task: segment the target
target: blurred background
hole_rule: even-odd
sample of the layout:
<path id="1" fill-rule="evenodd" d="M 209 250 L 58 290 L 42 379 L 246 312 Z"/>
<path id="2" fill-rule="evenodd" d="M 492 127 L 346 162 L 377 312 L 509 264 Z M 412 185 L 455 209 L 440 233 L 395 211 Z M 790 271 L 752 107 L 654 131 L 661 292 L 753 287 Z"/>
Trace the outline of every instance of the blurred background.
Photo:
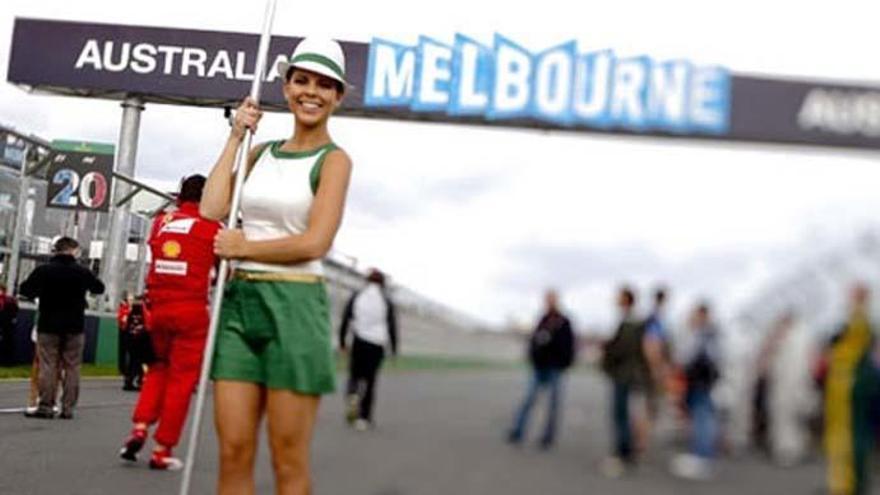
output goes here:
<path id="1" fill-rule="evenodd" d="M 450 45 L 460 32 L 491 48 L 497 32 L 534 54 L 574 39 L 579 53 L 613 50 L 617 61 L 647 55 L 656 61 L 686 60 L 695 67 L 722 67 L 733 76 L 734 108 L 762 113 L 763 97 L 750 98 L 748 81 L 777 80 L 778 101 L 792 100 L 785 82 L 827 89 L 828 99 L 809 108 L 805 91 L 784 124 L 803 133 L 798 139 L 761 138 L 783 130 L 732 115 L 735 131 L 753 125 L 753 137 L 695 136 L 616 129 L 580 132 L 551 125 L 498 126 L 422 119 L 375 119 L 342 114 L 331 122 L 333 138 L 353 157 L 354 171 L 344 222 L 327 262 L 335 329 L 347 301 L 373 266 L 384 270 L 400 312 L 401 355 L 381 387 L 376 435 L 357 441 L 335 426 L 341 405 L 329 399 L 316 440 L 317 493 L 409 494 L 414 493 L 582 493 L 595 487 L 610 493 L 731 493 L 748 489 L 756 493 L 828 493 L 823 450 L 826 377 L 834 346 L 855 310 L 880 319 L 880 194 L 880 76 L 871 6 L 855 0 L 826 5 L 780 2 L 623 1 L 575 5 L 557 0 L 506 6 L 454 0 L 415 6 L 410 2 L 280 3 L 273 33 L 283 36 L 322 35 L 363 44 L 377 38 L 415 47 L 423 35 Z M 49 256 L 54 237 L 72 235 L 84 246 L 82 263 L 103 274 L 115 202 L 107 212 L 47 208 L 48 181 L 45 167 L 23 182 L 21 171 L 46 159 L 57 140 L 118 144 L 122 111 L 119 100 L 56 95 L 9 82 L 0 85 L 0 277 L 11 289 Z M 142 292 L 148 222 L 186 174 L 209 172 L 229 130 L 222 108 L 149 103 L 142 113 L 133 179 L 145 189 L 121 207 L 123 242 L 113 298 L 90 301 L 86 358 L 96 374 L 115 374 L 117 354 L 115 311 L 122 292 Z M 636 470 L 614 470 L 613 400 L 602 359 L 626 317 L 621 314 L 618 291 L 625 284 L 636 293 L 630 315 L 643 322 L 654 314 L 654 290 L 662 286 L 669 292 L 661 314 L 667 351 L 657 414 Z M 0 77 L 7 81 L 15 18 L 256 33 L 263 7 L 225 1 L 185 3 L 159 0 L 143 4 L 11 0 L 0 13 Z M 529 381 L 528 354 L 551 287 L 576 336 L 576 359 L 562 402 L 558 448 L 546 453 L 506 446 L 505 435 Z M 719 350 L 712 390 L 718 431 L 712 472 L 688 477 L 675 462 L 697 434 L 687 400 L 687 357 L 679 358 L 694 332 L 694 311 L 706 302 Z M 25 302 L 17 322 L 4 337 L 3 367 L 9 377 L 20 376 L 32 358 L 33 309 Z M 263 118 L 256 141 L 287 136 L 290 116 L 272 112 Z M 125 400 L 94 384 L 95 405 L 102 414 L 123 416 Z M 44 456 L 38 432 L 28 440 L 0 445 L 5 459 L 19 448 Z M 14 382 L 0 382 L 0 406 L 14 407 L 24 400 Z M 76 493 L 104 493 L 101 480 L 77 484 Z M 112 472 L 136 491 L 146 476 Z M 852 288 L 860 282 L 867 290 L 865 304 L 853 304 Z M 0 474 L 28 473 L 32 466 L 0 467 Z M 27 493 L 45 493 L 47 485 L 31 480 Z M 69 469 L 98 469 L 73 460 Z"/>

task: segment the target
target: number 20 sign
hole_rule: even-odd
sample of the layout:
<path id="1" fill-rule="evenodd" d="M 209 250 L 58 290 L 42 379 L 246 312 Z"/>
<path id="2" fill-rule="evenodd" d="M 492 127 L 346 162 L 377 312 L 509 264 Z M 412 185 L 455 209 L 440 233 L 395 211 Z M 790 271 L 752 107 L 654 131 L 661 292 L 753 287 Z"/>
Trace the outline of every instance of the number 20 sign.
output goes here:
<path id="1" fill-rule="evenodd" d="M 110 187 L 113 159 L 113 155 L 68 151 L 60 151 L 53 159 L 47 175 L 48 188 L 47 193 L 47 207 L 101 211 L 106 212 L 109 208 Z"/>

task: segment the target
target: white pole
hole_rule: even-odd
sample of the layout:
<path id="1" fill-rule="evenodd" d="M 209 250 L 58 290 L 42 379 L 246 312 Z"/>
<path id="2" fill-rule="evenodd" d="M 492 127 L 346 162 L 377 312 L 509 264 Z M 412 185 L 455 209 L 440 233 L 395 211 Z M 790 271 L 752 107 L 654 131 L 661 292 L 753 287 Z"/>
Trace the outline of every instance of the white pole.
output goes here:
<path id="1" fill-rule="evenodd" d="M 7 287 L 11 294 L 18 294 L 18 276 L 20 259 L 21 245 L 23 239 L 26 233 L 26 225 L 27 219 L 26 208 L 27 202 L 30 192 L 30 176 L 28 176 L 28 156 L 33 145 L 29 143 L 25 143 L 22 153 L 21 164 L 19 179 L 19 192 L 17 209 L 11 247 L 11 252 L 7 260 L 8 267 L 7 272 Z"/>
<path id="2" fill-rule="evenodd" d="M 211 368 L 221 305 L 229 268 L 229 261 L 225 259 L 220 262 L 214 296 L 211 303 L 210 322 L 204 351 L 202 368 L 199 381 L 194 413 L 189 438 L 180 490 L 180 495 L 188 495 L 195 461 L 208 379 Z M 276 0 L 267 0 L 264 19 L 257 56 L 256 67 L 249 97 L 259 104 L 263 76 L 266 72 L 266 64 L 271 36 L 271 29 L 275 14 Z M 246 173 L 246 163 L 252 141 L 253 131 L 247 131 L 238 153 L 235 168 L 235 181 L 227 224 L 231 229 L 236 225 L 239 211 L 241 191 Z"/>

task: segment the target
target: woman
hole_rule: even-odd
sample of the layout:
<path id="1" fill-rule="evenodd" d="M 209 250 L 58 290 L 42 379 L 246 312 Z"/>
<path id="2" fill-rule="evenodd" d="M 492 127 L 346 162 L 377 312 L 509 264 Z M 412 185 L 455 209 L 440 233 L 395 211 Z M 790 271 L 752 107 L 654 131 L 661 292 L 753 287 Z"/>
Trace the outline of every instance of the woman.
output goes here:
<path id="1" fill-rule="evenodd" d="M 241 229 L 220 230 L 215 240 L 216 255 L 237 261 L 223 301 L 213 365 L 215 422 L 220 444 L 219 494 L 254 494 L 253 468 L 260 420 L 266 415 L 277 493 L 310 494 L 308 451 L 320 396 L 335 388 L 335 366 L 331 341 L 327 295 L 323 281 L 321 259 L 330 248 L 341 221 L 351 170 L 349 155 L 334 145 L 328 131 L 329 116 L 341 103 L 345 91 L 344 56 L 340 45 L 332 40 L 305 39 L 297 47 L 289 62 L 279 63 L 278 70 L 283 79 L 283 93 L 295 121 L 291 138 L 255 146 L 249 153 L 247 177 L 242 193 Z M 255 103 L 247 98 L 237 110 L 230 135 L 206 185 L 199 210 L 205 218 L 222 219 L 228 216 L 233 185 L 233 163 L 247 128 L 255 130 L 262 114 Z"/>

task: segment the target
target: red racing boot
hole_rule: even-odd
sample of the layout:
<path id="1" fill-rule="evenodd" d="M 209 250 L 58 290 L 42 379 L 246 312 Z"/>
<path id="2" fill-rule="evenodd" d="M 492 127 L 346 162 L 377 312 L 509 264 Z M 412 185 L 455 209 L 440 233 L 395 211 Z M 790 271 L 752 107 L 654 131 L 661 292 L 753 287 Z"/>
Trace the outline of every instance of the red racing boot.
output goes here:
<path id="1" fill-rule="evenodd" d="M 169 470 L 174 471 L 182 469 L 184 465 L 183 461 L 172 456 L 172 452 L 170 448 L 163 447 L 159 447 L 153 451 L 149 465 L 151 469 L 160 470 Z"/>

